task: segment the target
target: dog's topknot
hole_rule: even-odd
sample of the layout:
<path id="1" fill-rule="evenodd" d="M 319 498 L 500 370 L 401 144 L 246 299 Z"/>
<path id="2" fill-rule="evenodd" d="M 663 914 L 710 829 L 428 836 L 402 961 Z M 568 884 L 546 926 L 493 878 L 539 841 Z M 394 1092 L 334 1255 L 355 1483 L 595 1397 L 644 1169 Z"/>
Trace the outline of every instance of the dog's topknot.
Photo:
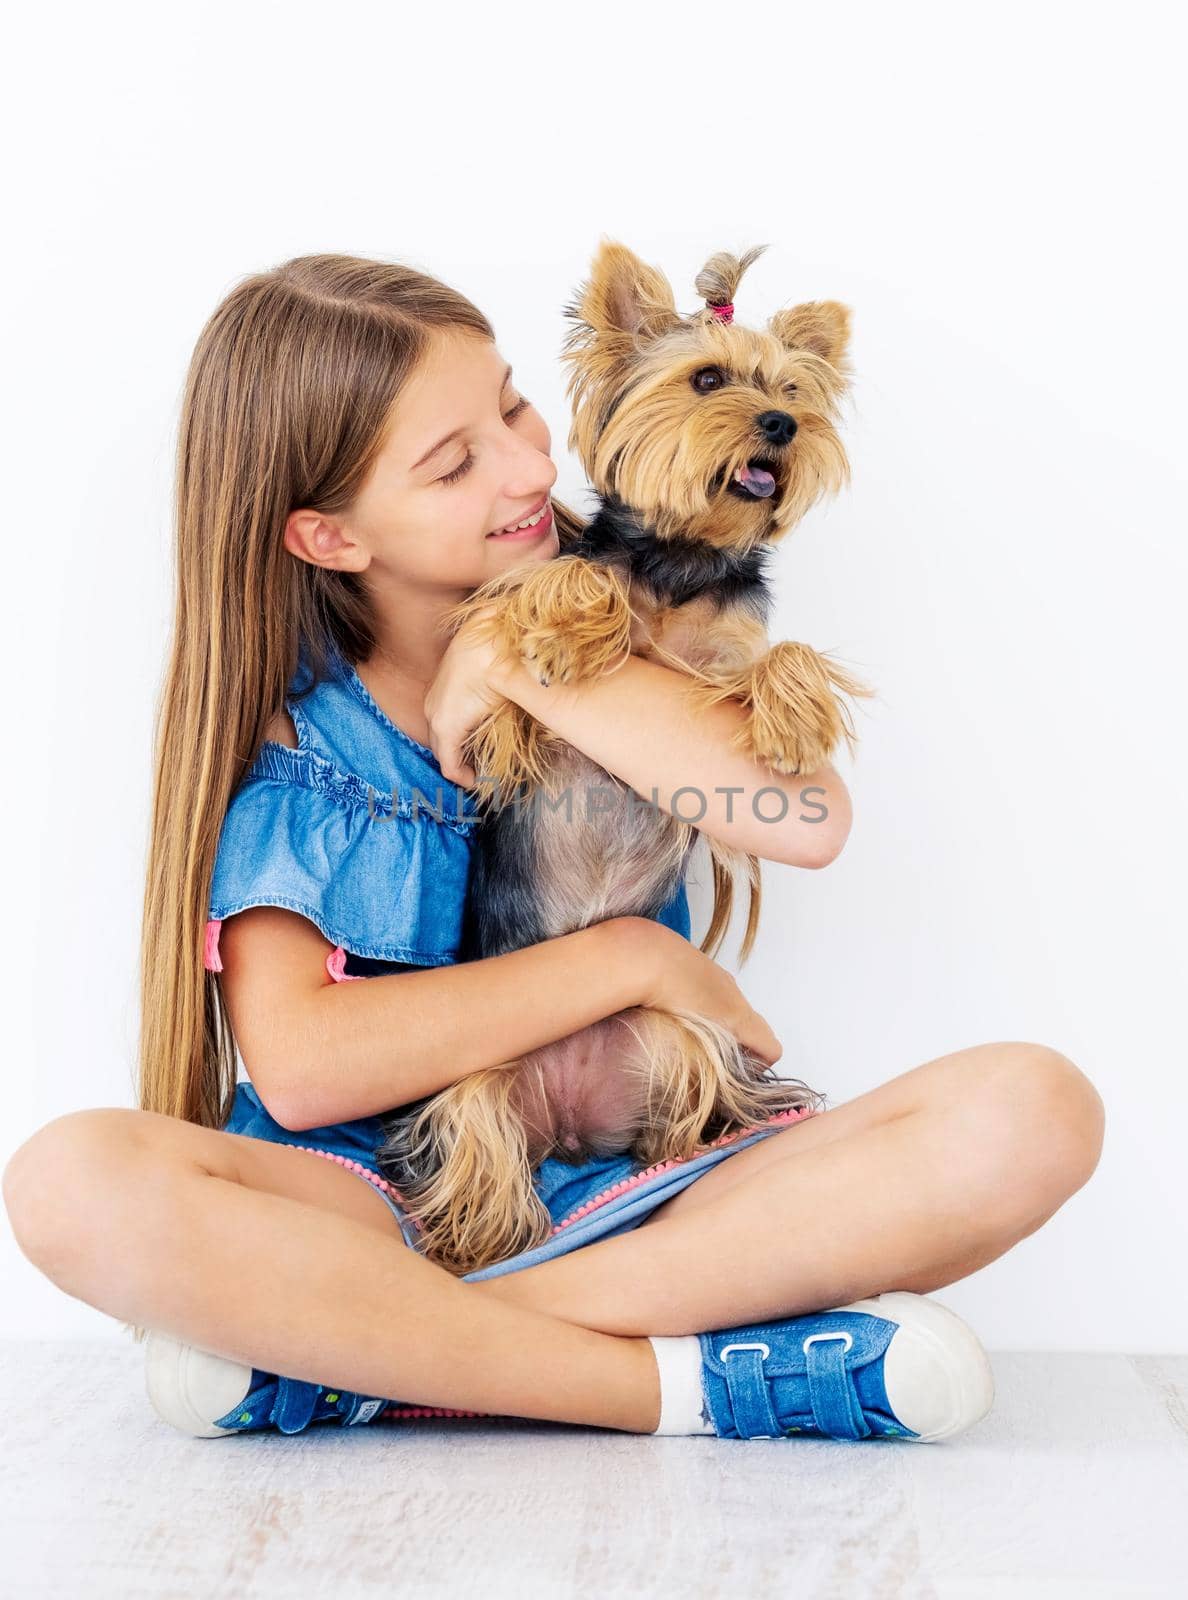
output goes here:
<path id="1" fill-rule="evenodd" d="M 745 272 L 769 246 L 759 245 L 747 250 L 741 257 L 725 251 L 716 252 L 705 264 L 696 276 L 695 287 L 697 294 L 704 299 L 709 307 L 732 305 L 737 286 Z"/>

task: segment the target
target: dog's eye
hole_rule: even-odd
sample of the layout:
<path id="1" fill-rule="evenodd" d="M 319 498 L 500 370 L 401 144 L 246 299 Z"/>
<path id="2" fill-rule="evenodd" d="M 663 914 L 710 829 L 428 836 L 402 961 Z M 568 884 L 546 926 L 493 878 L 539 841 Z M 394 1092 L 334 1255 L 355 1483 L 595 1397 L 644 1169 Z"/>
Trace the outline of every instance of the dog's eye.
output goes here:
<path id="1" fill-rule="evenodd" d="M 784 385 L 785 392 L 793 395 L 798 392 L 797 385 L 794 383 L 788 383 Z"/>
<path id="2" fill-rule="evenodd" d="M 710 392 L 723 386 L 727 380 L 721 369 L 711 366 L 697 370 L 692 376 L 691 381 L 694 388 L 699 392 Z"/>

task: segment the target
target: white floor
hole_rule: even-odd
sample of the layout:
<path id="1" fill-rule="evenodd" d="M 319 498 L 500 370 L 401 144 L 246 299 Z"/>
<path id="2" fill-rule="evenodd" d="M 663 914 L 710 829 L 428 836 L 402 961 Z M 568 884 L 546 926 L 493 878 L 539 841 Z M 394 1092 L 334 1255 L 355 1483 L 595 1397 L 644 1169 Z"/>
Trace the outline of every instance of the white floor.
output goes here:
<path id="1" fill-rule="evenodd" d="M 0 1343 L 4 1426 L 0 1465 L 0 1595 L 21 1600 L 134 1600 L 138 1597 L 385 1596 L 645 1597 L 794 1596 L 798 1600 L 960 1600 L 1188 1597 L 1188 1357 L 998 1354 L 996 1410 L 974 1431 L 943 1446 L 657 1439 L 529 1422 L 444 1421 L 202 1441 L 176 1434 L 153 1413 L 143 1392 L 141 1348 L 117 1343 Z"/>

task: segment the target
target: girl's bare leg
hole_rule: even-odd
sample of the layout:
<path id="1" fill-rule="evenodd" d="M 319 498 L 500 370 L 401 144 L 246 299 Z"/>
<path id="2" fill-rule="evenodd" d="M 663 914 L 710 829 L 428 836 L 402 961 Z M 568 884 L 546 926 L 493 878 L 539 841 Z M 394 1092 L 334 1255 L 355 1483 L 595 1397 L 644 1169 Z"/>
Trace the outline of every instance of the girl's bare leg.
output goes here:
<path id="1" fill-rule="evenodd" d="M 21 1147 L 4 1172 L 4 1196 L 21 1248 L 59 1287 L 109 1314 L 271 1371 L 393 1399 L 640 1431 L 657 1426 L 659 1397 L 654 1358 L 643 1333 L 685 1333 L 834 1304 L 892 1287 L 936 1287 L 992 1259 L 1033 1229 L 1090 1175 L 1101 1143 L 1101 1107 L 1095 1092 L 1067 1059 L 1039 1046 L 990 1045 L 940 1058 L 843 1107 L 773 1136 L 712 1170 L 638 1229 L 537 1267 L 478 1283 L 462 1283 L 406 1247 L 382 1203 L 359 1179 L 301 1152 L 143 1112 L 102 1109 L 59 1118 Z"/>
<path id="2" fill-rule="evenodd" d="M 610 1336 L 469 1292 L 470 1287 L 407 1247 L 385 1203 L 356 1176 L 308 1153 L 142 1111 L 106 1108 L 67 1114 L 44 1127 L 14 1154 L 4 1172 L 4 1199 L 22 1252 L 65 1292 L 132 1326 L 148 1328 L 267 1371 L 388 1399 L 645 1432 L 659 1424 L 659 1389 L 654 1356 L 646 1338 Z M 322 1197 L 321 1205 L 280 1192 L 290 1187 Z"/>
<path id="3" fill-rule="evenodd" d="M 1100 1098 L 1084 1075 L 1064 1056 L 1043 1046 L 1012 1042 L 981 1045 L 937 1058 L 852 1101 L 773 1135 L 720 1164 L 659 1208 L 638 1228 L 533 1267 L 469 1285 L 469 1290 L 609 1333 L 674 1335 L 828 1308 L 891 1289 L 929 1292 L 986 1265 L 1041 1225 L 1091 1175 L 1100 1153 L 1103 1117 Z"/>

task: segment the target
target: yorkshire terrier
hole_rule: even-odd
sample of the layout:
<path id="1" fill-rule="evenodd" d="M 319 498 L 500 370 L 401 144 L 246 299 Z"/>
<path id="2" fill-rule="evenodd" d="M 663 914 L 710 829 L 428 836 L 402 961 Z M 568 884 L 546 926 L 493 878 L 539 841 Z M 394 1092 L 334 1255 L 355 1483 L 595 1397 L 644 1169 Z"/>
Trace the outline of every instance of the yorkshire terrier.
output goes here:
<path id="1" fill-rule="evenodd" d="M 712 256 L 695 280 L 706 307 L 682 317 L 667 279 L 618 242 L 602 239 L 587 281 L 564 313 L 573 323 L 563 346 L 574 415 L 569 439 L 599 499 L 594 519 L 564 539 L 556 559 L 512 569 L 478 588 L 446 618 L 450 631 L 467 626 L 530 666 L 542 683 L 576 684 L 612 671 L 633 653 L 687 674 L 694 706 L 733 699 L 747 710 L 736 740 L 755 761 L 777 773 L 809 775 L 823 766 L 840 740 L 855 744 L 846 696 L 867 696 L 871 690 L 805 643 L 768 643 L 769 596 L 764 568 L 771 549 L 819 499 L 849 482 L 849 464 L 835 424 L 848 386 L 849 310 L 829 299 L 778 310 L 760 332 L 733 322 L 733 296 L 744 272 L 767 246 Z M 552 1220 L 533 1186 L 533 1169 L 550 1154 L 573 1164 L 628 1150 L 643 1164 L 691 1157 L 714 1140 L 822 1099 L 798 1080 L 782 1079 L 706 1016 L 635 1006 L 512 1061 L 481 1070 L 387 1118 L 377 1161 L 420 1225 L 420 1249 L 459 1276 L 533 1247 L 549 1236 Z M 620 916 L 654 917 L 675 893 L 698 832 L 692 824 L 649 804 L 513 703 L 503 702 L 475 729 L 467 745 L 484 813 L 468 888 L 462 959 L 495 956 Z M 746 959 L 757 931 L 760 891 L 757 859 L 707 836 L 713 870 L 715 907 L 701 950 L 716 953 L 729 923 L 736 879 L 748 880 L 751 904 L 740 956 Z"/>

